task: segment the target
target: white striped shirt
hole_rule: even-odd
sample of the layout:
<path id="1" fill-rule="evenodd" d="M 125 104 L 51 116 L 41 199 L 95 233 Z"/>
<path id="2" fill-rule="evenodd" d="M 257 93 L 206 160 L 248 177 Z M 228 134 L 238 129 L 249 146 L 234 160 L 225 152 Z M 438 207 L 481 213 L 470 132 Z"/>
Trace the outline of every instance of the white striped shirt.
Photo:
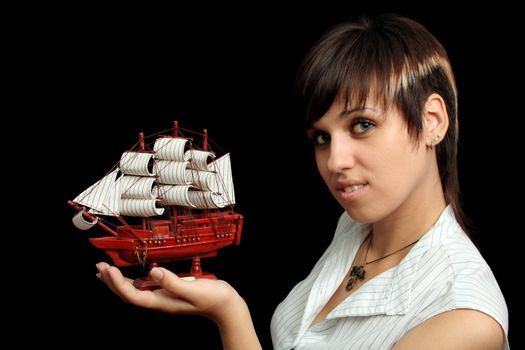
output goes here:
<path id="1" fill-rule="evenodd" d="M 292 349 L 301 350 L 326 349 L 389 349 L 411 329 L 431 317 L 450 310 L 461 308 L 478 310 L 489 315 L 499 322 L 507 335 L 508 328 L 508 315 L 506 303 L 492 271 L 471 241 L 458 225 L 451 208 L 447 207 L 434 225 L 412 248 L 399 264 L 367 281 L 332 310 L 324 320 L 310 327 L 313 320 L 332 296 L 349 270 L 357 252 L 370 230 L 370 226 L 356 223 L 345 213 L 340 217 L 333 240 L 308 277 L 294 287 L 287 297 L 277 308 L 273 316 L 271 326 L 274 350 Z"/>

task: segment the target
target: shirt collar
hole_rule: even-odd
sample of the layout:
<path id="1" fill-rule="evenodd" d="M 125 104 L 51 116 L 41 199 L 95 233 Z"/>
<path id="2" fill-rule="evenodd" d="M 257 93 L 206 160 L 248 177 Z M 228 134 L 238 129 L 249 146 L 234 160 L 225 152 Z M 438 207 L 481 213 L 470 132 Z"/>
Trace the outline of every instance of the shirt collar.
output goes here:
<path id="1" fill-rule="evenodd" d="M 422 256 L 427 252 L 437 237 L 433 237 L 444 232 L 439 228 L 446 223 L 455 221 L 453 212 L 450 206 L 447 206 L 436 222 L 422 237 L 412 248 L 399 264 L 391 268 L 363 284 L 358 290 L 351 294 L 336 307 L 326 318 L 329 319 L 352 316 L 367 316 L 384 314 L 387 315 L 404 315 L 408 310 L 410 305 L 413 286 L 417 268 Z M 366 235 L 367 230 L 357 230 L 358 233 Z M 356 238 L 362 241 L 364 237 Z"/>

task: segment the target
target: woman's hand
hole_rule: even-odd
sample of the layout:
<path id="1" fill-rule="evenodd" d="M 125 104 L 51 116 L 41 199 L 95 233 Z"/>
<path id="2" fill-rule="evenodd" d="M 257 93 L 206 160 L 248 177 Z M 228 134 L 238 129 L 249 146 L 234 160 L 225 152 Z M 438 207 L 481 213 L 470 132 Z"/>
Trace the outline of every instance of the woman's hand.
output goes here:
<path id="1" fill-rule="evenodd" d="M 226 282 L 222 280 L 198 279 L 191 281 L 183 280 L 168 270 L 158 267 L 151 270 L 150 275 L 163 288 L 154 290 L 139 290 L 133 286 L 133 280 L 124 277 L 119 269 L 102 262 L 96 265 L 99 272 L 97 276 L 125 301 L 132 304 L 169 313 L 196 314 L 205 316 L 217 322 L 228 316 L 228 312 L 235 312 L 235 309 L 245 303 L 235 290 Z"/>
<path id="2" fill-rule="evenodd" d="M 147 290 L 140 290 L 134 287 L 133 280 L 125 278 L 118 268 L 102 262 L 97 264 L 98 272 L 97 276 L 125 301 L 132 304 L 169 313 L 196 314 L 205 316 L 213 320 L 218 326 L 222 341 L 224 350 L 260 350 L 261 348 L 247 305 L 235 290 L 227 282 L 219 280 L 201 279 L 190 281 L 185 281 L 166 269 L 157 267 L 150 270 L 150 275 L 162 288 L 151 291 Z"/>

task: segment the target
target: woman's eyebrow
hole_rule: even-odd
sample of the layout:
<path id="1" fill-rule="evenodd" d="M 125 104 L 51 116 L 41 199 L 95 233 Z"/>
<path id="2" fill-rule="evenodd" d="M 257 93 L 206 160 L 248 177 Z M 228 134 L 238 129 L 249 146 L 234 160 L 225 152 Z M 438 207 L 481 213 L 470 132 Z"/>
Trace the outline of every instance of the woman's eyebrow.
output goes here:
<path id="1" fill-rule="evenodd" d="M 349 109 L 345 109 L 339 113 L 339 118 L 343 118 L 347 117 L 352 114 L 358 112 L 368 111 L 375 112 L 376 110 L 374 108 L 368 107 L 359 108 L 361 107 L 354 107 L 356 108 Z"/>

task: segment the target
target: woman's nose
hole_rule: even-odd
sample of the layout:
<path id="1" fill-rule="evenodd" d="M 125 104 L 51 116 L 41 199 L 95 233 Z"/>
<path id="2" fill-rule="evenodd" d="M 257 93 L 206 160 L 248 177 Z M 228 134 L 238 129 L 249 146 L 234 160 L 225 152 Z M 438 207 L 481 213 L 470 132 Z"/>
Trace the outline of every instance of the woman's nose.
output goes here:
<path id="1" fill-rule="evenodd" d="M 354 154 L 355 148 L 352 143 L 352 141 L 349 137 L 341 136 L 332 136 L 330 144 L 330 153 L 328 158 L 327 163 L 328 170 L 334 173 L 338 173 L 346 169 L 352 168 L 355 164 L 355 156 Z"/>

